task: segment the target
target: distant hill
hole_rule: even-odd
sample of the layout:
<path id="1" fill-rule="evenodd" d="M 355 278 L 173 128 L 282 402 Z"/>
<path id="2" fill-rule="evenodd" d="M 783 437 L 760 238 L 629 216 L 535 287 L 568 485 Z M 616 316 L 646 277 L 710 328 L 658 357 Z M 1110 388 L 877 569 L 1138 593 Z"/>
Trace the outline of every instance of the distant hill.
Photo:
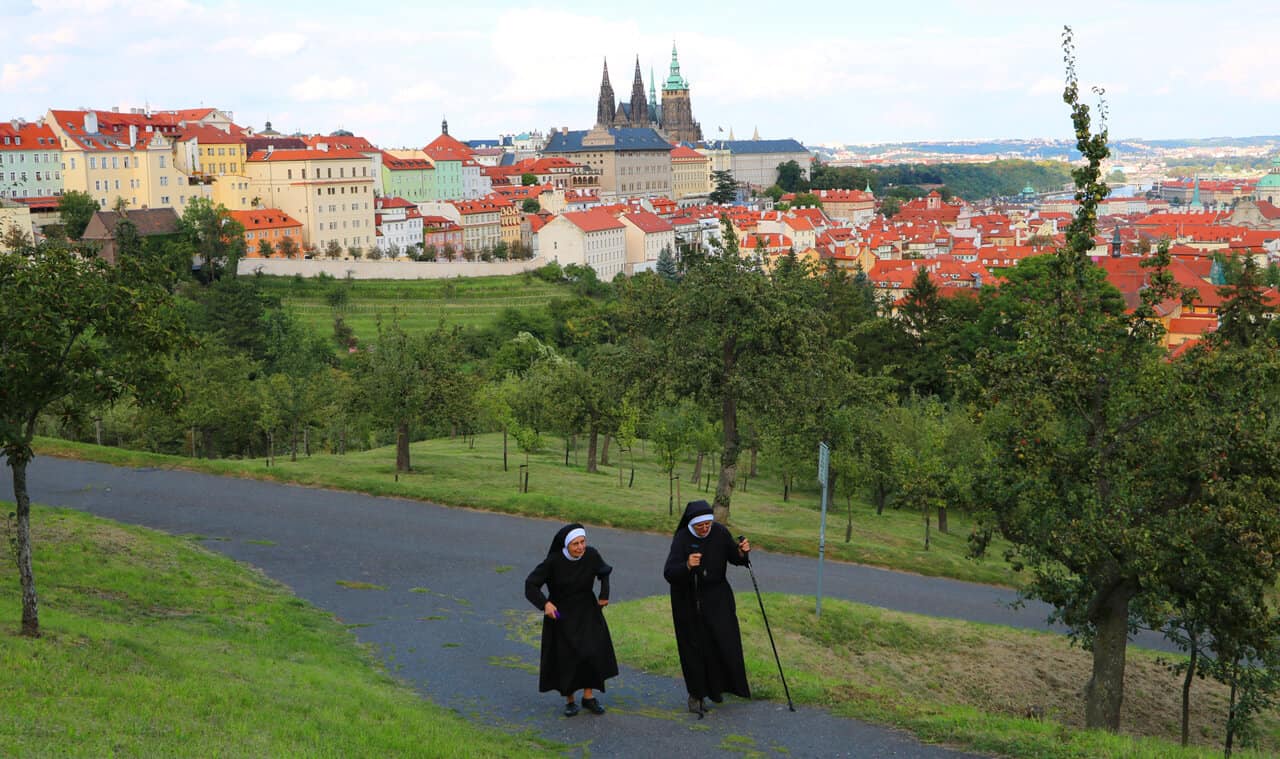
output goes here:
<path id="1" fill-rule="evenodd" d="M 1042 139 L 1006 139 L 1008 140 L 954 141 L 919 141 L 870 145 L 845 145 L 842 151 L 860 156 L 890 160 L 905 159 L 911 156 L 989 156 L 1007 158 L 1075 160 L 1080 157 L 1073 141 Z M 1262 136 L 1162 139 L 1123 138 L 1112 140 L 1111 147 L 1114 155 L 1148 155 L 1160 151 L 1195 148 L 1232 147 L 1274 147 L 1280 151 L 1280 134 Z M 840 150 L 823 148 L 815 149 L 829 159 L 835 157 Z"/>

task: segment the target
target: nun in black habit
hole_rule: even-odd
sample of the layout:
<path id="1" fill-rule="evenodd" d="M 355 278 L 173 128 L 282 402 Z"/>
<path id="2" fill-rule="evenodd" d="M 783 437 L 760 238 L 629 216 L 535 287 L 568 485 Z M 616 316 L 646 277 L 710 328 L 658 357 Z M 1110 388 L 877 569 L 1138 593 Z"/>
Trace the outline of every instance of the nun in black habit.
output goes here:
<path id="1" fill-rule="evenodd" d="M 726 575 L 727 564 L 745 565 L 750 546 L 747 540 L 735 541 L 727 528 L 714 522 L 712 506 L 703 500 L 689 502 L 674 535 L 664 569 L 664 576 L 669 583 L 672 614 L 681 666 L 689 696 L 688 709 L 701 717 L 707 710 L 704 697 L 720 704 L 726 692 L 750 699 L 734 596 Z"/>
<path id="2" fill-rule="evenodd" d="M 593 690 L 605 691 L 604 681 L 619 674 L 609 630 L 601 609 L 608 604 L 611 566 L 607 565 L 598 551 L 586 543 L 586 534 L 582 525 L 574 523 L 563 526 L 553 539 L 545 559 L 526 577 L 525 597 L 544 614 L 542 633 L 539 692 L 557 691 L 567 699 L 563 714 L 571 717 L 580 712 L 573 693 L 583 689 L 582 707 L 595 714 L 603 714 L 605 709 L 594 696 Z M 593 592 L 597 577 L 600 582 L 599 597 Z M 544 595 L 541 588 L 545 585 L 548 592 Z"/>

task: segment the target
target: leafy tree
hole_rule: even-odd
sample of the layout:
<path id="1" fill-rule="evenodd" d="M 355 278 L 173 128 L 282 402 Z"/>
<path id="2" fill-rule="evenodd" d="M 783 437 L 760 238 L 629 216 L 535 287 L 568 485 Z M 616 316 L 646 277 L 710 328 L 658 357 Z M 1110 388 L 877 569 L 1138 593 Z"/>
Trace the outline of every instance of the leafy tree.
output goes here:
<path id="1" fill-rule="evenodd" d="M 1167 271 L 1167 249 L 1153 257 L 1142 301 L 1131 315 L 1117 309 L 1114 288 L 1098 281 L 1091 258 L 1098 205 L 1108 192 L 1098 168 L 1108 154 L 1106 125 L 1094 133 L 1088 106 L 1079 102 L 1070 28 L 1063 34 L 1067 76 L 1064 101 L 1070 106 L 1079 149 L 1087 161 L 1074 170 L 1080 207 L 1067 232 L 1067 246 L 1049 259 L 1045 298 L 1029 307 L 1011 352 L 987 355 L 985 427 L 992 444 L 992 459 L 982 484 L 990 504 L 974 546 L 982 550 L 993 528 L 1011 542 L 1013 566 L 1033 571 L 1024 592 L 1052 604 L 1058 617 L 1093 650 L 1093 669 L 1085 691 L 1086 724 L 1096 728 L 1118 730 L 1128 634 L 1133 613 L 1155 624 L 1158 590 L 1151 577 L 1167 570 L 1173 557 L 1160 549 L 1173 535 L 1186 502 L 1177 420 L 1184 398 L 1170 364 L 1164 358 L 1155 305 L 1180 295 Z"/>
<path id="2" fill-rule="evenodd" d="M 777 165 L 778 178 L 776 184 L 784 193 L 803 192 L 809 189 L 809 182 L 805 179 L 802 167 L 794 159 Z"/>
<path id="3" fill-rule="evenodd" d="M 293 259 L 297 258 L 300 252 L 299 246 L 291 235 L 285 235 L 276 244 L 276 249 L 281 255 L 287 259 Z"/>
<path id="4" fill-rule="evenodd" d="M 727 170 L 712 171 L 712 185 L 714 189 L 708 196 L 710 201 L 717 204 L 728 204 L 734 201 L 737 196 L 737 183 L 731 171 Z"/>
<path id="5" fill-rule="evenodd" d="M 893 197 L 884 197 L 880 203 L 880 212 L 886 219 L 891 218 L 897 215 L 901 209 L 902 202 L 899 198 Z"/>
<path id="6" fill-rule="evenodd" d="M 821 200 L 817 194 L 813 193 L 800 193 L 795 196 L 794 202 L 792 204 L 793 207 L 812 207 L 821 208 L 823 205 Z"/>
<path id="7" fill-rule="evenodd" d="M 81 239 L 86 227 L 96 213 L 101 210 L 97 202 L 88 193 L 74 190 L 65 191 L 59 198 L 58 203 L 59 216 L 68 238 L 75 240 Z"/>
<path id="8" fill-rule="evenodd" d="M 335 260 L 341 257 L 343 252 L 343 249 L 340 243 L 335 240 L 329 240 L 325 246 L 324 251 L 325 256 L 331 260 Z"/>
<path id="9" fill-rule="evenodd" d="M 235 277 L 239 259 L 243 257 L 245 249 L 244 226 L 230 215 L 230 211 L 220 204 L 216 205 L 204 198 L 196 198 L 189 203 L 184 211 L 179 224 L 181 232 L 202 262 L 202 276 L 208 284 L 229 272 L 231 277 Z"/>
<path id="10" fill-rule="evenodd" d="M 62 402 L 74 406 L 105 404 L 132 395 L 145 405 L 171 401 L 173 385 L 166 379 L 162 357 L 183 340 L 183 332 L 166 287 L 132 255 L 124 255 L 114 268 L 101 259 L 82 257 L 61 246 L 46 244 L 0 254 L 0 325 L 0 412 L 0 448 L 12 473 L 16 504 L 14 545 L 22 593 L 22 635 L 35 637 L 40 634 L 37 593 L 33 568 L 27 467 L 34 456 L 32 443 L 38 418 L 47 409 Z"/>
<path id="11" fill-rule="evenodd" d="M 439 327 L 432 331 L 410 335 L 396 323 L 386 328 L 379 324 L 376 342 L 372 349 L 358 354 L 356 379 L 365 389 L 368 409 L 376 418 L 393 426 L 396 431 L 396 470 L 404 473 L 411 470 L 409 445 L 412 425 L 444 421 L 467 386 L 461 370 L 456 332 Z"/>
<path id="12" fill-rule="evenodd" d="M 421 253 L 420 260 L 430 262 L 436 261 L 438 256 L 438 250 L 434 244 L 425 244 Z"/>
<path id="13" fill-rule="evenodd" d="M 696 399 L 706 411 L 719 417 L 724 438 L 715 504 L 718 519 L 727 519 L 742 443 L 738 414 L 763 408 L 776 393 L 775 378 L 800 373 L 814 361 L 822 318 L 811 298 L 800 297 L 799 285 L 811 279 L 805 276 L 768 276 L 755 259 L 740 257 L 736 233 L 725 218 L 721 251 L 688 268 L 684 277 L 675 288 L 655 277 L 660 286 L 629 289 L 626 310 L 634 328 L 647 330 L 645 342 L 634 342 L 630 353 L 639 362 L 663 368 L 662 377 L 667 391 Z"/>
<path id="14" fill-rule="evenodd" d="M 257 246 L 257 254 L 263 258 L 268 258 L 272 257 L 275 251 L 269 240 L 265 238 L 260 239 Z"/>
<path id="15" fill-rule="evenodd" d="M 1219 311 L 1219 327 L 1210 337 L 1216 344 L 1229 343 L 1236 346 L 1247 347 L 1259 341 L 1266 333 L 1268 325 L 1268 315 L 1271 310 L 1264 301 L 1264 287 L 1261 281 L 1259 268 L 1252 256 L 1244 255 L 1236 263 L 1239 267 L 1239 274 L 1225 286 L 1218 288 L 1218 293 L 1225 300 Z"/>
<path id="16" fill-rule="evenodd" d="M 526 172 L 521 175 L 521 182 L 522 186 L 533 186 L 538 184 L 538 179 L 537 175 L 531 172 Z"/>
<path id="17" fill-rule="evenodd" d="M 457 257 L 457 251 L 452 243 L 445 243 L 441 251 L 441 254 L 444 259 L 449 262 L 453 262 Z"/>
<path id="18" fill-rule="evenodd" d="M 539 201 L 534 198 L 527 198 L 522 201 L 521 208 L 521 212 L 528 214 L 537 214 L 542 210 Z"/>

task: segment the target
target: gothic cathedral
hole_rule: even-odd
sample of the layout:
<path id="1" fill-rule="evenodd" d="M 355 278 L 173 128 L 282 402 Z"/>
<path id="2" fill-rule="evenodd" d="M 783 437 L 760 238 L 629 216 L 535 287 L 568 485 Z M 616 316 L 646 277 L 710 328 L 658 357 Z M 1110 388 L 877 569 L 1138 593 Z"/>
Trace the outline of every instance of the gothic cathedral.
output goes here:
<path id="1" fill-rule="evenodd" d="M 647 101 L 637 55 L 630 101 L 616 101 L 610 81 L 606 59 L 597 107 L 596 126 L 615 128 L 651 128 L 660 130 L 669 140 L 687 143 L 700 142 L 703 138 L 700 126 L 693 118 L 687 80 L 681 76 L 676 49 L 673 43 L 670 73 L 663 87 L 661 105 L 657 100 L 652 72 Z"/>

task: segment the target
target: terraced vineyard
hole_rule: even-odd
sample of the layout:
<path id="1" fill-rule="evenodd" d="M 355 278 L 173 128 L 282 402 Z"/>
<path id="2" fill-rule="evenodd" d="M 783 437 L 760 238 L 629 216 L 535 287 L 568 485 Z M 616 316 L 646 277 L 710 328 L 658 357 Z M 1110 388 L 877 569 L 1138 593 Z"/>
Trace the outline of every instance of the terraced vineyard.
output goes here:
<path id="1" fill-rule="evenodd" d="M 374 338 L 379 318 L 386 324 L 396 319 L 409 332 L 432 329 L 442 321 L 449 326 L 482 327 L 492 323 L 503 310 L 509 307 L 524 309 L 544 305 L 554 298 L 571 295 L 565 285 L 551 284 L 530 275 L 435 280 L 348 280 L 278 277 L 262 277 L 258 280 L 264 292 L 279 299 L 287 309 L 322 335 L 331 335 L 335 317 L 342 317 L 362 343 Z M 334 291 L 346 291 L 345 302 L 334 306 Z"/>

